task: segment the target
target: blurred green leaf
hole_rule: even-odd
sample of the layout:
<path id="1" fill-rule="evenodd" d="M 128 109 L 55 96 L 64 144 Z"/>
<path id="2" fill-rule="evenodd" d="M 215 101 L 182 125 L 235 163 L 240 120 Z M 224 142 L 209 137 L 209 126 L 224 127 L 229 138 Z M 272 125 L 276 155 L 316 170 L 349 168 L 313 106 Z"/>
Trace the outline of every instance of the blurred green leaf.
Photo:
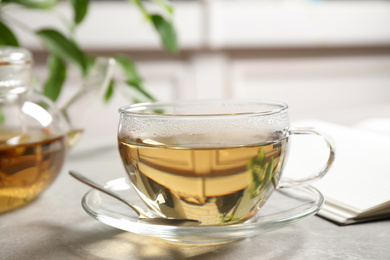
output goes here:
<path id="1" fill-rule="evenodd" d="M 162 16 L 158 14 L 150 14 L 147 10 L 143 4 L 141 0 L 126 0 L 133 3 L 134 3 L 144 15 L 148 20 L 150 20 L 158 33 L 161 39 L 163 45 L 166 50 L 172 53 L 176 53 L 178 51 L 177 36 L 176 31 L 173 24 Z M 171 14 L 173 14 L 173 8 L 168 1 L 164 0 L 152 0 L 156 3 L 162 6 Z"/>
<path id="2" fill-rule="evenodd" d="M 1 21 L 0 22 L 0 45 L 17 46 L 19 46 L 19 43 L 16 37 L 10 28 L 5 24 Z"/>
<path id="3" fill-rule="evenodd" d="M 110 79 L 112 80 L 110 82 L 107 90 L 104 97 L 104 101 L 107 103 L 112 97 L 114 92 L 114 87 L 115 83 L 114 79 Z"/>
<path id="4" fill-rule="evenodd" d="M 49 52 L 65 60 L 72 62 L 80 67 L 81 71 L 84 76 L 87 74 L 89 65 L 88 64 L 88 59 L 82 50 L 78 47 L 76 43 L 68 39 L 64 35 L 57 31 L 52 29 L 44 29 L 37 31 L 37 33 L 43 41 L 45 45 Z"/>
<path id="5" fill-rule="evenodd" d="M 5 118 L 4 113 L 1 107 L 0 108 L 0 124 L 3 124 L 5 122 Z"/>
<path id="6" fill-rule="evenodd" d="M 126 1 L 132 2 L 137 6 L 135 7 L 139 7 L 138 8 L 148 20 L 150 19 L 150 15 L 142 3 L 142 1 L 140 0 L 128 0 Z"/>
<path id="7" fill-rule="evenodd" d="M 173 14 L 173 8 L 171 4 L 166 0 L 153 0 L 155 3 L 161 6 L 165 9 L 171 14 Z"/>
<path id="8" fill-rule="evenodd" d="M 126 80 L 125 80 L 127 84 L 135 89 L 140 93 L 151 101 L 156 101 L 156 100 L 151 94 L 146 91 L 143 85 L 143 81 L 138 72 L 134 63 L 129 57 L 121 55 L 118 55 L 114 57 L 121 68 L 125 76 Z"/>
<path id="9" fill-rule="evenodd" d="M 76 25 L 80 24 L 83 20 L 88 12 L 89 0 L 71 0 L 71 1 L 73 8 L 74 16 L 73 18 Z"/>
<path id="10" fill-rule="evenodd" d="M 142 103 L 143 101 L 135 97 L 133 98 L 133 102 L 134 104 L 138 103 Z"/>
<path id="11" fill-rule="evenodd" d="M 252 158 L 248 163 L 247 168 L 251 174 L 252 178 L 252 181 L 249 190 L 250 197 L 253 198 L 259 195 L 260 191 L 261 191 L 265 184 L 265 180 L 268 169 L 266 169 L 266 156 L 264 150 L 260 148 L 256 157 Z M 272 163 L 273 165 L 273 157 L 272 159 Z M 272 166 L 272 167 L 270 169 L 274 167 Z"/>
<path id="12" fill-rule="evenodd" d="M 146 91 L 141 82 L 137 81 L 133 81 L 129 80 L 125 82 L 130 86 L 131 86 L 137 90 L 138 92 L 142 94 L 146 97 L 151 101 L 157 101 L 157 99 L 148 92 Z"/>
<path id="13" fill-rule="evenodd" d="M 89 72 L 93 67 L 95 63 L 96 59 L 96 58 L 97 57 L 93 56 L 87 54 L 84 54 L 85 56 L 87 66 L 86 70 L 87 72 L 86 74 L 90 73 Z"/>
<path id="14" fill-rule="evenodd" d="M 274 167 L 274 157 L 272 156 L 269 161 L 267 166 L 266 173 L 264 179 L 264 184 L 263 186 L 267 187 L 267 186 L 271 181 L 273 177 Z"/>
<path id="15" fill-rule="evenodd" d="M 142 81 L 141 77 L 140 77 L 135 64 L 129 57 L 122 55 L 117 55 L 114 57 L 115 59 L 122 69 L 127 80 L 138 81 Z"/>
<path id="16" fill-rule="evenodd" d="M 49 9 L 57 5 L 59 1 L 57 0 L 4 0 L 1 2 L 6 3 L 13 3 L 21 5 L 28 8 L 43 9 Z"/>
<path id="17" fill-rule="evenodd" d="M 122 69 L 123 72 L 125 76 L 127 85 L 131 86 L 132 87 L 140 93 L 151 101 L 156 101 L 156 98 L 151 94 L 147 91 L 144 88 L 142 79 L 138 73 L 137 69 L 134 63 L 129 57 L 121 55 L 118 55 L 114 57 L 117 62 Z"/>
<path id="18" fill-rule="evenodd" d="M 60 58 L 58 56 L 52 55 L 48 58 L 49 76 L 44 85 L 44 95 L 50 98 L 51 100 L 56 101 L 60 94 L 61 90 L 66 78 L 67 70 L 65 62 Z"/>
<path id="19" fill-rule="evenodd" d="M 163 17 L 162 16 L 157 14 L 152 14 L 151 17 L 153 24 L 160 36 L 162 41 L 162 43 L 165 49 L 170 52 L 173 53 L 177 52 L 178 50 L 177 38 L 175 29 L 172 23 L 168 21 Z"/>

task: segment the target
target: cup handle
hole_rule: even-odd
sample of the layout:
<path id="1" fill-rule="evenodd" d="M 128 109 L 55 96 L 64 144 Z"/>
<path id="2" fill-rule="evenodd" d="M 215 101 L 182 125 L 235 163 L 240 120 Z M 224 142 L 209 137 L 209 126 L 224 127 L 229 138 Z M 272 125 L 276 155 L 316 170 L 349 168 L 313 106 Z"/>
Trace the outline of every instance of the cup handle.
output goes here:
<path id="1" fill-rule="evenodd" d="M 332 138 L 328 136 L 324 133 L 312 128 L 293 128 L 289 130 L 289 135 L 317 135 L 323 138 L 329 149 L 329 156 L 327 161 L 320 171 L 310 176 L 303 179 L 295 180 L 284 180 L 282 179 L 279 183 L 277 188 L 288 188 L 301 186 L 310 184 L 322 178 L 328 171 L 334 161 L 335 157 L 335 144 Z"/>

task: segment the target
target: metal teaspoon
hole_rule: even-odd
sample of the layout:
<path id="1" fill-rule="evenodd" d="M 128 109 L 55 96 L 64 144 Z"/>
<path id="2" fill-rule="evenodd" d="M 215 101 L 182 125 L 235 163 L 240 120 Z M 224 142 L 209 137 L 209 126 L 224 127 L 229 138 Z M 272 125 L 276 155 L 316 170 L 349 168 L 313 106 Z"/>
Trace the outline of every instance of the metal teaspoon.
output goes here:
<path id="1" fill-rule="evenodd" d="M 192 219 L 179 218 L 163 217 L 151 217 L 146 213 L 142 209 L 136 205 L 130 203 L 126 199 L 119 195 L 109 190 L 89 179 L 81 174 L 74 171 L 69 171 L 69 174 L 81 182 L 112 197 L 117 199 L 128 206 L 135 211 L 141 221 L 154 224 L 166 225 L 183 226 L 193 226 L 201 224 L 201 221 Z"/>

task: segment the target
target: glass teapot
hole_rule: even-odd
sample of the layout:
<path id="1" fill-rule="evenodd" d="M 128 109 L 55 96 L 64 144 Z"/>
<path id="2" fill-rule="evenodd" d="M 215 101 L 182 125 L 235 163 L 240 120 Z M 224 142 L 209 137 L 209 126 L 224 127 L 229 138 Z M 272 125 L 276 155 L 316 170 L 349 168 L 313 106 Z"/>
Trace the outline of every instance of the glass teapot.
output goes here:
<path id="1" fill-rule="evenodd" d="M 31 89 L 32 57 L 30 52 L 22 48 L 1 46 L 0 51 L 0 213 L 19 207 L 30 202 L 45 190 L 57 177 L 64 163 L 67 152 L 78 140 L 82 133 L 83 124 L 89 116 L 88 112 L 91 112 L 92 104 L 97 102 L 104 95 L 110 79 L 114 64 L 114 60 L 110 58 L 96 58 L 94 65 L 79 92 L 74 95 L 62 109 L 57 108 L 49 99 Z"/>

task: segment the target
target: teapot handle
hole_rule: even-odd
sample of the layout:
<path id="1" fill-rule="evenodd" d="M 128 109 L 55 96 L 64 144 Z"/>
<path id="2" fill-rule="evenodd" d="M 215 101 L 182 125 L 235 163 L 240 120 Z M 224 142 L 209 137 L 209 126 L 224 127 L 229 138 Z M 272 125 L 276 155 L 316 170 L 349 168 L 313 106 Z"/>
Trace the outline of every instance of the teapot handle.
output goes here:
<path id="1" fill-rule="evenodd" d="M 61 110 L 69 124 L 72 131 L 82 131 L 88 121 L 91 113 L 99 101 L 101 101 L 108 88 L 114 69 L 116 63 L 114 58 L 104 57 L 97 57 L 92 68 L 84 80 L 83 84 L 78 92 L 73 96 L 69 100 Z"/>

